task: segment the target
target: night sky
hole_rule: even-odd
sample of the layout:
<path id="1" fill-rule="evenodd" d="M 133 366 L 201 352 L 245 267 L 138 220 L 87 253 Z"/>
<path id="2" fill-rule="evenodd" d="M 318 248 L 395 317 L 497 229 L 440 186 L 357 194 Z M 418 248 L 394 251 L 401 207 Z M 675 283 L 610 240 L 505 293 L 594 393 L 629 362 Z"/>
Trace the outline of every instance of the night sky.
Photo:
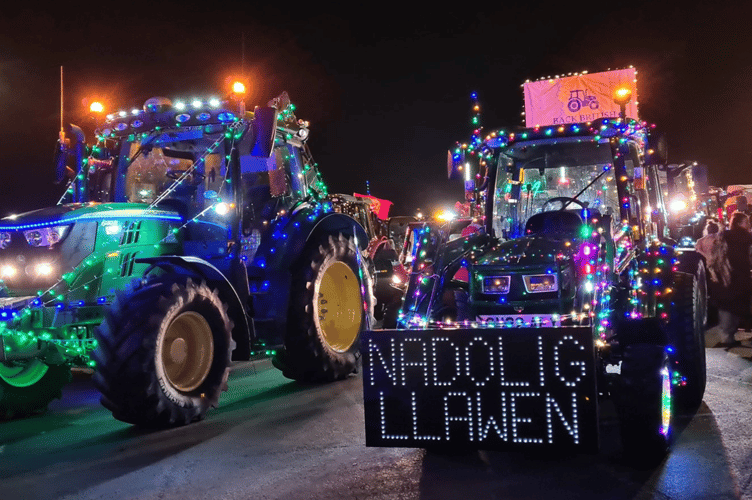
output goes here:
<path id="1" fill-rule="evenodd" d="M 311 122 L 310 147 L 331 192 L 365 192 L 367 180 L 372 195 L 393 200 L 392 216 L 450 204 L 462 197 L 462 185 L 446 181 L 446 150 L 470 137 L 471 91 L 480 94 L 483 126 L 488 129 L 521 124 L 522 82 L 565 73 L 636 67 L 641 118 L 658 125 L 668 136 L 670 162 L 694 160 L 708 164 L 712 184 L 752 183 L 752 2 L 521 2 L 469 3 L 466 8 L 438 8 L 438 2 L 425 7 L 366 2 L 350 3 L 341 11 L 309 3 L 304 7 L 263 7 L 258 2 L 210 2 L 203 5 L 154 1 L 149 4 L 102 2 L 89 6 L 76 2 L 63 3 L 55 10 L 34 11 L 5 6 L 0 14 L 0 146 L 0 216 L 56 203 L 64 187 L 53 183 L 52 157 L 60 121 L 59 66 L 65 66 L 66 122 L 87 125 L 82 100 L 92 95 L 105 96 L 114 111 L 141 106 L 147 98 L 158 95 L 174 99 L 220 95 L 228 78 L 244 69 L 252 84 L 247 103 L 262 105 L 286 89 L 297 107 L 297 117 Z"/>

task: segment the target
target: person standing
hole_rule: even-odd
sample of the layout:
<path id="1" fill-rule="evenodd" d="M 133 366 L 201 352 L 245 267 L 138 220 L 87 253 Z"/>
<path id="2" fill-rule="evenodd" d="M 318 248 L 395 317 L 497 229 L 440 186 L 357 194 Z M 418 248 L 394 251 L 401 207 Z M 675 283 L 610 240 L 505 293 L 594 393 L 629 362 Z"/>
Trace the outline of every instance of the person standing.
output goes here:
<path id="1" fill-rule="evenodd" d="M 719 280 L 716 292 L 716 302 L 719 312 L 719 326 L 722 336 L 721 342 L 716 346 L 729 348 L 741 345 L 734 336 L 743 317 L 750 315 L 750 300 L 752 296 L 752 284 L 750 256 L 752 249 L 752 234 L 750 234 L 750 218 L 743 212 L 734 212 L 731 217 L 729 228 L 721 234 L 720 244 L 714 245 L 709 265 L 711 276 L 715 274 Z"/>
<path id="2" fill-rule="evenodd" d="M 695 249 L 705 258 L 708 263 L 708 267 L 710 267 L 710 263 L 712 256 L 712 250 L 717 241 L 720 236 L 719 232 L 720 230 L 720 225 L 715 219 L 708 219 L 705 226 L 702 237 L 695 243 Z"/>

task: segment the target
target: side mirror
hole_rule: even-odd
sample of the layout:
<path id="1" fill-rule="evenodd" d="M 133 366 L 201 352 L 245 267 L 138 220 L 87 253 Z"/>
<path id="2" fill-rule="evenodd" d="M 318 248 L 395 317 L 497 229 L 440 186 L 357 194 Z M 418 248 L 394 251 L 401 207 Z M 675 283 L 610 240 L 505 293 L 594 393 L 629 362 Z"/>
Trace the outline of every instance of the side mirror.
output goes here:
<path id="1" fill-rule="evenodd" d="M 59 184 L 65 179 L 73 179 L 82 169 L 85 150 L 85 136 L 81 128 L 70 123 L 61 134 L 56 147 L 53 161 L 55 166 L 55 183 Z"/>
<path id="2" fill-rule="evenodd" d="M 451 151 L 448 151 L 447 160 L 447 172 L 449 180 L 460 180 L 464 178 L 462 171 L 463 169 L 462 160 L 461 156 L 457 155 L 458 156 L 453 155 Z"/>
<path id="3" fill-rule="evenodd" d="M 667 142 L 665 135 L 659 132 L 652 132 L 648 134 L 647 143 L 647 152 L 645 162 L 650 165 L 664 165 L 668 163 Z"/>
<path id="4" fill-rule="evenodd" d="M 273 149 L 276 136 L 277 109 L 270 107 L 257 107 L 254 111 L 254 116 L 252 122 L 253 143 L 250 150 L 250 156 L 269 158 Z"/>
<path id="5" fill-rule="evenodd" d="M 695 185 L 694 189 L 696 193 L 708 193 L 710 189 L 709 187 L 707 175 L 707 167 L 702 164 L 693 164 L 691 168 L 692 168 L 692 177 Z"/>

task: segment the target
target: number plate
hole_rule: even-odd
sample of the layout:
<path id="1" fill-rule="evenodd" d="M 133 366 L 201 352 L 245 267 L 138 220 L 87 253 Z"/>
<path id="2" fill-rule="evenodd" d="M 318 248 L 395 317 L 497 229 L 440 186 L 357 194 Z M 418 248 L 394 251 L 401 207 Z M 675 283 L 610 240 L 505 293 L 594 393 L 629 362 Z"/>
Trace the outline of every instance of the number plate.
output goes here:
<path id="1" fill-rule="evenodd" d="M 507 328 L 514 327 L 518 328 L 527 327 L 557 327 L 561 326 L 561 320 L 559 315 L 543 314 L 517 314 L 515 315 L 477 315 L 476 320 L 480 322 L 492 322 L 500 326 Z"/>

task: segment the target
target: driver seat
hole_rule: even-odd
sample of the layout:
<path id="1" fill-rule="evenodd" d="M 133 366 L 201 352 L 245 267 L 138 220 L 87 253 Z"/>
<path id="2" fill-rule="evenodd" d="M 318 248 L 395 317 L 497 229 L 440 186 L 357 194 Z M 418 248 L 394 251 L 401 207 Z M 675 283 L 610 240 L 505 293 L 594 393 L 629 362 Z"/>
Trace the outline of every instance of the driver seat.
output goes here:
<path id="1" fill-rule="evenodd" d="M 583 224 L 583 220 L 577 212 L 571 211 L 558 211 L 541 212 L 530 217 L 526 223 L 525 228 L 524 235 L 547 234 L 563 233 L 568 234 L 578 234 L 579 231 Z"/>

